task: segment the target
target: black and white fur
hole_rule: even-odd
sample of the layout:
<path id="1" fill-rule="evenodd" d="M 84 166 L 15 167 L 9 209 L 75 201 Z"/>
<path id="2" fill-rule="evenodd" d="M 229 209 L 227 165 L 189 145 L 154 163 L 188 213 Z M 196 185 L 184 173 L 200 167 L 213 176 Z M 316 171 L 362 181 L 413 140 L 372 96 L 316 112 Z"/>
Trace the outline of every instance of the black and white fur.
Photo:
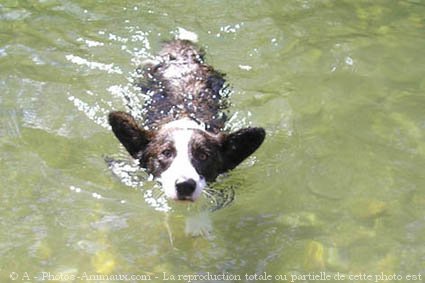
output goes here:
<path id="1" fill-rule="evenodd" d="M 142 76 L 139 86 L 150 97 L 144 106 L 142 123 L 139 125 L 131 115 L 125 112 L 118 111 L 109 113 L 109 122 L 115 135 L 132 157 L 138 159 L 143 168 L 160 182 L 167 197 L 176 200 L 185 200 L 194 201 L 198 199 L 208 182 L 213 182 L 218 175 L 234 168 L 255 151 L 262 143 L 265 137 L 265 132 L 263 128 L 248 127 L 231 133 L 223 132 L 227 116 L 223 111 L 225 107 L 225 98 L 223 94 L 226 88 L 224 75 L 216 71 L 204 62 L 204 52 L 189 40 L 174 40 L 165 43 L 157 58 L 144 66 L 141 72 Z"/>

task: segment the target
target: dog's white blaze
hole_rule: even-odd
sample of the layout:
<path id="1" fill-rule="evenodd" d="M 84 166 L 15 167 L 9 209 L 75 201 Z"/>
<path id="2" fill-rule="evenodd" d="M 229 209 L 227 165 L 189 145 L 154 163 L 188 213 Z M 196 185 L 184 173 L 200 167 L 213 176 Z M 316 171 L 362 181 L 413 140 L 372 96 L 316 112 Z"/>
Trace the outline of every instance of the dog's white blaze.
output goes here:
<path id="1" fill-rule="evenodd" d="M 160 177 L 160 181 L 163 187 L 165 194 L 170 198 L 177 199 L 176 183 L 184 181 L 192 178 L 196 183 L 196 188 L 191 198 L 194 200 L 198 198 L 206 185 L 205 179 L 199 175 L 190 160 L 189 151 L 189 144 L 194 130 L 181 128 L 176 130 L 172 133 L 172 137 L 176 151 L 176 155 L 169 168 L 162 173 Z"/>
<path id="2" fill-rule="evenodd" d="M 161 128 L 164 129 L 174 129 L 172 128 L 180 129 L 184 129 L 188 130 L 193 129 L 205 130 L 205 128 L 200 124 L 199 124 L 192 119 L 188 118 L 184 118 L 168 123 Z"/>

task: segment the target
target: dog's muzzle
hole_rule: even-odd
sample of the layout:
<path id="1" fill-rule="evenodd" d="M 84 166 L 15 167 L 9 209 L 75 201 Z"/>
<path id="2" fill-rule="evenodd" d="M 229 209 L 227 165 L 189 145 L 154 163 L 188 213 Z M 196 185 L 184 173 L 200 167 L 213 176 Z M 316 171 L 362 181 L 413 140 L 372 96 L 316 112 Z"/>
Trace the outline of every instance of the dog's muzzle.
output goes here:
<path id="1" fill-rule="evenodd" d="M 192 179 L 182 181 L 178 180 L 175 185 L 177 193 L 177 198 L 180 200 L 192 200 L 192 196 L 194 192 L 196 189 L 197 183 Z"/>

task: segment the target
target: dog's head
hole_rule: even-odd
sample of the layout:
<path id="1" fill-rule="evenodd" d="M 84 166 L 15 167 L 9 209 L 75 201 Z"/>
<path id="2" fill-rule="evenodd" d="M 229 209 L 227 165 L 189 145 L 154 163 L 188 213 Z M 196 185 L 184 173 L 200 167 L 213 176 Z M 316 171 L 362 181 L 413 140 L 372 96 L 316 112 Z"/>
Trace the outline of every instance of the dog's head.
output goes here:
<path id="1" fill-rule="evenodd" d="M 177 200 L 195 200 L 199 197 L 207 182 L 214 181 L 218 175 L 234 168 L 255 151 L 262 143 L 265 137 L 265 131 L 261 128 L 245 128 L 229 134 L 222 133 L 215 135 L 204 130 L 195 122 L 189 119 L 185 119 L 168 124 L 156 131 L 151 131 L 140 128 L 133 117 L 129 114 L 124 112 L 111 112 L 109 116 L 109 122 L 115 135 L 127 150 L 133 158 L 139 159 L 141 166 L 160 181 L 167 197 Z"/>

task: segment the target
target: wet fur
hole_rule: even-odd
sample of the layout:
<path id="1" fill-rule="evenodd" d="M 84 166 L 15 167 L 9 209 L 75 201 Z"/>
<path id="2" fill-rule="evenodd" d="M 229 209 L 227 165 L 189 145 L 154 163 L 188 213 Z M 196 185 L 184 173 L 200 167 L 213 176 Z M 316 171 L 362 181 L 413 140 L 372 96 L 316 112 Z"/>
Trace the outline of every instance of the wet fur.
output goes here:
<path id="1" fill-rule="evenodd" d="M 191 42 L 183 40 L 174 40 L 165 43 L 157 58 L 143 67 L 140 71 L 142 76 L 138 84 L 143 92 L 149 96 L 143 108 L 143 120 L 141 126 L 130 114 L 121 111 L 111 112 L 109 116 L 109 122 L 115 135 L 124 146 L 133 158 L 139 159 L 140 165 L 155 177 L 160 177 L 172 166 L 173 162 L 188 160 L 183 167 L 181 171 L 196 169 L 197 186 L 204 186 L 204 181 L 211 182 L 220 174 L 234 168 L 257 149 L 262 143 L 265 137 L 265 131 L 261 128 L 245 128 L 232 133 L 223 132 L 227 116 L 223 111 L 226 104 L 226 87 L 223 73 L 216 71 L 204 62 L 204 52 Z M 176 140 L 180 139 L 186 135 L 188 138 L 185 160 L 178 158 Z M 177 198 L 173 191 L 169 193 L 173 198 Z M 194 179 L 187 179 L 183 183 L 190 182 Z M 175 182 L 177 187 L 178 177 Z"/>
<path id="2" fill-rule="evenodd" d="M 144 125 L 150 128 L 157 128 L 161 125 L 185 117 L 189 117 L 193 118 L 199 122 L 204 123 L 207 131 L 217 133 L 224 128 L 225 122 L 227 118 L 226 114 L 222 111 L 226 106 L 225 95 L 226 97 L 226 89 L 224 75 L 205 63 L 204 58 L 204 51 L 196 47 L 192 42 L 185 40 L 175 40 L 165 43 L 159 55 L 156 62 L 145 65 L 141 72 L 142 77 L 138 84 L 142 91 L 150 96 L 150 100 L 146 104 L 144 108 Z"/>

